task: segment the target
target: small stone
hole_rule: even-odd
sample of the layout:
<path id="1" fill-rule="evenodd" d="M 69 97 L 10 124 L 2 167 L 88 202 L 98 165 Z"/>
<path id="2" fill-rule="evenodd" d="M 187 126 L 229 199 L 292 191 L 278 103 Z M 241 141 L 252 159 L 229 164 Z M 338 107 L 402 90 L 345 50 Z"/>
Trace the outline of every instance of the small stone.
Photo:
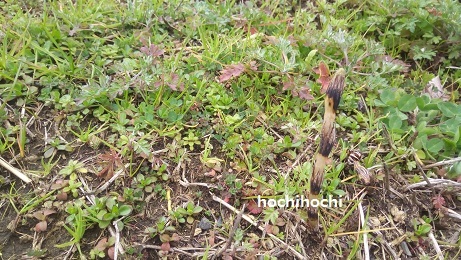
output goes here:
<path id="1" fill-rule="evenodd" d="M 205 217 L 203 217 L 200 221 L 198 225 L 199 228 L 203 230 L 208 230 L 212 228 L 213 227 L 213 223 L 208 219 Z"/>

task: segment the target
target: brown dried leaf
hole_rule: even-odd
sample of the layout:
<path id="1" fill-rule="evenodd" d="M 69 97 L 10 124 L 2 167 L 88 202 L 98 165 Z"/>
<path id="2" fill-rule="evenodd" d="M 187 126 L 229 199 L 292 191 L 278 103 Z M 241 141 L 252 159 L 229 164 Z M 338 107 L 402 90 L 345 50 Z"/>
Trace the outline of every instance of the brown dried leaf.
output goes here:
<path id="1" fill-rule="evenodd" d="M 150 44 L 148 48 L 147 46 L 142 46 L 140 49 L 140 51 L 146 55 L 154 57 L 158 57 L 164 54 L 164 50 L 159 48 L 158 46 L 154 44 Z"/>
<path id="2" fill-rule="evenodd" d="M 177 233 L 173 233 L 170 239 L 170 241 L 180 241 L 180 237 Z"/>
<path id="3" fill-rule="evenodd" d="M 255 71 L 259 70 L 258 69 L 256 61 L 250 61 L 249 66 L 251 70 Z"/>
<path id="4" fill-rule="evenodd" d="M 170 235 L 166 234 L 161 234 L 160 237 L 160 241 L 164 242 L 168 242 L 172 240 L 171 239 Z"/>
<path id="5" fill-rule="evenodd" d="M 215 245 L 215 233 L 212 229 L 210 232 L 210 237 L 208 238 L 208 242 L 211 247 Z"/>
<path id="6" fill-rule="evenodd" d="M 70 181 L 66 180 L 58 179 L 60 180 L 56 180 L 51 186 L 51 189 L 55 190 L 60 189 L 64 187 L 68 186 L 69 182 Z"/>
<path id="7" fill-rule="evenodd" d="M 37 211 L 33 213 L 33 216 L 37 219 L 42 221 L 45 220 L 45 217 L 43 213 L 41 212 L 43 211 Z"/>
<path id="8" fill-rule="evenodd" d="M 56 211 L 54 210 L 47 209 L 43 210 L 43 213 L 45 217 L 52 214 L 56 213 Z"/>
<path id="9" fill-rule="evenodd" d="M 434 99 L 435 98 L 439 98 L 445 101 L 448 101 L 449 99 L 449 95 L 445 93 L 444 89 L 443 87 L 439 76 L 437 76 L 435 77 L 429 81 L 426 87 L 423 92 L 429 94 L 430 97 Z"/>
<path id="10" fill-rule="evenodd" d="M 99 240 L 97 244 L 94 248 L 100 251 L 104 251 L 107 248 L 108 244 L 107 240 L 109 239 L 105 238 L 101 238 L 103 239 Z"/>
<path id="11" fill-rule="evenodd" d="M 105 177 L 106 180 L 110 179 L 114 174 L 115 169 L 117 168 L 124 167 L 121 156 L 115 151 L 112 151 L 112 150 L 98 156 L 99 160 L 100 159 L 99 163 L 104 165 L 105 167 L 100 171 L 97 174 L 98 177 Z"/>
<path id="12" fill-rule="evenodd" d="M 170 244 L 169 242 L 165 242 L 163 243 L 162 243 L 161 247 L 161 251 L 163 251 L 168 252 L 171 248 Z"/>
<path id="13" fill-rule="evenodd" d="M 112 259 L 114 259 L 115 251 L 115 247 L 113 246 L 108 249 L 108 253 L 107 253 L 109 258 Z"/>
<path id="14" fill-rule="evenodd" d="M 220 83 L 224 82 L 236 77 L 240 76 L 245 70 L 245 66 L 242 64 L 232 64 L 234 65 L 229 65 L 224 68 L 221 72 L 221 74 L 218 79 Z"/>
<path id="15" fill-rule="evenodd" d="M 247 208 L 251 214 L 252 214 L 256 215 L 261 213 L 263 209 L 260 206 L 259 208 L 257 204 L 254 200 L 250 200 L 247 206 Z"/>
<path id="16" fill-rule="evenodd" d="M 35 227 L 35 231 L 38 232 L 42 232 L 47 230 L 47 222 L 45 221 L 40 221 L 42 222 L 37 223 Z"/>
<path id="17" fill-rule="evenodd" d="M 299 98 L 309 101 L 314 99 L 314 97 L 311 93 L 311 91 L 309 87 L 305 86 L 303 87 L 302 87 L 298 90 L 298 94 Z"/>
<path id="18" fill-rule="evenodd" d="M 432 202 L 434 206 L 436 209 L 440 209 L 444 208 L 444 206 L 446 203 L 444 197 L 439 194 L 437 195 L 436 196 L 432 198 Z"/>
<path id="19" fill-rule="evenodd" d="M 286 80 L 283 82 L 283 86 L 282 90 L 284 91 L 288 90 L 293 89 L 295 85 L 294 81 L 292 77 L 288 76 Z"/>
<path id="20" fill-rule="evenodd" d="M 59 192 L 56 196 L 56 200 L 57 199 L 61 201 L 66 201 L 68 198 L 68 194 L 65 192 L 61 192 L 60 194 Z"/>
<path id="21" fill-rule="evenodd" d="M 319 66 L 313 69 L 314 72 L 320 76 L 317 81 L 317 82 L 321 84 L 321 93 L 326 93 L 330 80 L 331 80 L 330 73 L 328 66 L 322 61 L 319 64 Z"/>

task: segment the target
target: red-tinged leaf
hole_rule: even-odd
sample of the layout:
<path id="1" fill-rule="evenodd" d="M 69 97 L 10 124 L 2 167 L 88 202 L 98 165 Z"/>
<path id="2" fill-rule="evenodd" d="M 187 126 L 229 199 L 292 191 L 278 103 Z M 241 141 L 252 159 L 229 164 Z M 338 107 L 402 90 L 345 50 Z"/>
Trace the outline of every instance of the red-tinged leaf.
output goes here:
<path id="1" fill-rule="evenodd" d="M 38 232 L 43 232 L 47 230 L 47 223 L 46 221 L 42 221 L 38 223 L 37 223 L 35 227 L 35 231 Z"/>
<path id="2" fill-rule="evenodd" d="M 56 199 L 60 200 L 61 201 L 66 201 L 68 198 L 68 194 L 65 192 L 61 192 L 56 195 Z"/>
<path id="3" fill-rule="evenodd" d="M 321 93 L 326 93 L 327 88 L 330 81 L 331 80 L 330 75 L 329 69 L 327 65 L 322 61 L 321 61 L 318 67 L 317 67 L 313 69 L 315 73 L 316 73 L 320 76 L 317 81 L 317 82 L 321 84 Z"/>
<path id="4" fill-rule="evenodd" d="M 226 203 L 230 203 L 228 202 L 231 200 L 232 194 L 227 190 L 223 190 L 221 193 L 221 197 Z"/>
<path id="5" fill-rule="evenodd" d="M 250 27 L 249 31 L 251 35 L 253 35 L 259 32 L 258 31 L 255 27 Z"/>
<path id="6" fill-rule="evenodd" d="M 273 234 L 273 226 L 269 224 L 266 224 L 264 228 L 267 233 L 269 234 Z"/>
<path id="7" fill-rule="evenodd" d="M 94 248 L 100 251 L 104 251 L 107 247 L 108 245 L 107 238 L 103 238 L 99 240 L 97 244 Z"/>
<path id="8" fill-rule="evenodd" d="M 434 7 L 426 7 L 426 9 L 431 15 L 436 16 L 440 16 L 443 14 Z"/>
<path id="9" fill-rule="evenodd" d="M 165 84 L 170 87 L 172 90 L 177 91 L 179 86 L 179 90 L 183 91 L 184 89 L 184 83 L 180 82 L 179 75 L 174 73 L 173 72 L 170 76 L 170 80 Z"/>
<path id="10" fill-rule="evenodd" d="M 303 87 L 298 90 L 298 94 L 299 98 L 309 101 L 309 100 L 313 100 L 314 98 L 309 87 L 305 86 L 306 87 Z"/>
<path id="11" fill-rule="evenodd" d="M 437 195 L 436 196 L 432 198 L 432 202 L 434 206 L 434 208 L 438 209 L 442 209 L 446 203 L 444 197 L 439 194 Z"/>
<path id="12" fill-rule="evenodd" d="M 208 238 L 208 242 L 211 247 L 213 247 L 215 244 L 215 233 L 212 229 L 210 232 L 210 237 Z"/>
<path id="13" fill-rule="evenodd" d="M 114 259 L 115 253 L 115 247 L 113 246 L 108 249 L 108 253 L 107 253 L 109 258 L 112 259 Z"/>
<path id="14" fill-rule="evenodd" d="M 56 213 L 56 211 L 54 210 L 47 209 L 43 210 L 44 217 L 45 216 L 46 216 Z"/>
<path id="15" fill-rule="evenodd" d="M 105 166 L 104 167 L 101 171 L 100 170 L 97 174 L 98 177 L 103 177 L 107 180 L 111 178 L 114 174 L 114 171 L 119 168 L 124 168 L 124 165 L 121 156 L 115 151 L 109 151 L 107 152 L 98 156 L 99 160 L 99 163 Z"/>
<path id="16" fill-rule="evenodd" d="M 145 46 L 142 47 L 141 46 L 140 51 L 146 55 L 154 57 L 158 57 L 162 55 L 164 52 L 164 50 L 159 48 L 159 47 L 154 44 L 150 44 L 149 47 Z"/>
<path id="17" fill-rule="evenodd" d="M 252 214 L 256 215 L 261 213 L 263 209 L 261 208 L 263 207 L 258 207 L 257 203 L 253 200 L 250 200 L 247 206 L 247 208 L 251 214 Z"/>
<path id="18" fill-rule="evenodd" d="M 258 69 L 256 61 L 250 61 L 249 66 L 251 70 L 255 71 L 259 70 Z"/>
<path id="19" fill-rule="evenodd" d="M 282 90 L 284 91 L 293 89 L 295 85 L 293 78 L 289 76 L 283 83 L 283 87 Z"/>
<path id="20" fill-rule="evenodd" d="M 168 252 L 171 248 L 170 244 L 169 242 L 165 242 L 163 243 L 162 243 L 161 247 L 161 251 L 163 251 Z"/>
<path id="21" fill-rule="evenodd" d="M 236 77 L 240 76 L 245 70 L 245 66 L 242 64 L 235 64 L 227 66 L 221 71 L 221 74 L 218 79 L 220 83 L 224 82 Z"/>

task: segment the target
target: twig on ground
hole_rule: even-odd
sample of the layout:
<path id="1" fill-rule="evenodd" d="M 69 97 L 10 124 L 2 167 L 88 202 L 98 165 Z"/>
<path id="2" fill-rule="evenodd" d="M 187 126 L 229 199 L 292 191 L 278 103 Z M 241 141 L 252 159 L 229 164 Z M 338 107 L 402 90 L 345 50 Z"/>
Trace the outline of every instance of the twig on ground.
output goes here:
<path id="1" fill-rule="evenodd" d="M 213 259 L 217 259 L 216 258 L 221 256 L 223 252 L 229 248 L 232 242 L 236 231 L 240 224 L 245 207 L 245 204 L 243 204 L 242 209 L 238 213 L 235 219 L 232 227 L 229 233 L 229 235 L 228 239 L 226 243 L 213 257 Z"/>
<path id="2" fill-rule="evenodd" d="M 440 179 L 428 178 L 428 180 L 434 188 L 451 188 L 455 187 L 457 188 L 461 188 L 461 183 L 460 183 L 446 179 Z M 407 186 L 406 188 L 405 186 L 405 190 L 408 190 L 423 187 L 427 185 L 427 183 L 426 181 L 422 181 L 422 182 L 415 183 Z"/>
<path id="3" fill-rule="evenodd" d="M 292 247 L 272 234 L 268 234 L 269 237 L 274 241 L 282 245 L 287 249 L 289 253 L 299 259 L 304 259 L 304 257 Z M 223 205 L 232 211 L 238 214 L 238 210 L 236 209 L 231 205 L 216 196 L 213 193 L 209 192 L 212 196 L 213 200 Z M 262 227 L 255 221 L 249 216 L 245 214 L 242 214 L 242 218 L 248 222 L 252 225 L 256 227 L 261 231 L 264 231 L 264 228 Z"/>
<path id="4" fill-rule="evenodd" d="M 454 218 L 459 219 L 457 220 L 461 220 L 461 214 L 458 213 L 451 209 L 447 209 L 447 213 L 446 214 L 451 217 Z"/>
<path id="5" fill-rule="evenodd" d="M 125 218 L 127 216 L 124 216 L 120 218 L 113 222 L 113 225 L 115 229 L 115 238 L 114 255 L 114 260 L 117 260 L 118 258 L 118 254 L 120 247 L 121 249 L 120 240 L 120 231 L 118 227 L 118 222 L 119 222 Z"/>
<path id="6" fill-rule="evenodd" d="M 365 232 L 363 234 L 363 243 L 364 249 L 363 247 L 364 254 L 364 258 L 365 260 L 369 260 L 370 259 L 368 241 L 368 234 L 369 233 Z M 368 230 L 367 229 L 367 225 L 366 223 L 364 214 L 361 201 L 360 201 L 358 205 L 359 212 L 362 229 L 364 231 Z"/>
<path id="7" fill-rule="evenodd" d="M 205 183 L 192 183 L 187 180 L 185 176 L 186 168 L 187 167 L 184 167 L 182 173 L 182 177 L 181 175 L 182 180 L 179 180 L 180 185 L 181 185 L 187 188 L 187 187 L 194 186 L 201 186 L 206 187 L 210 189 L 211 188 L 217 189 L 218 187 L 216 185 Z"/>
<path id="8" fill-rule="evenodd" d="M 436 167 L 445 165 L 454 164 L 456 162 L 461 161 L 461 157 L 456 157 L 458 158 L 449 159 L 451 160 L 446 160 L 431 164 L 423 166 L 423 169 L 428 169 Z"/>
<path id="9" fill-rule="evenodd" d="M 439 246 L 437 241 L 434 236 L 432 231 L 430 231 L 428 235 L 428 236 L 432 243 L 434 248 L 437 253 L 437 255 L 436 255 L 439 260 L 444 260 L 443 254 Z"/>
<path id="10" fill-rule="evenodd" d="M 108 188 L 110 184 L 116 180 L 119 176 L 120 175 L 130 166 L 130 163 L 126 163 L 123 168 L 119 170 L 105 183 L 95 191 L 95 194 L 97 194 L 103 191 Z"/>
<path id="11" fill-rule="evenodd" d="M 79 175 L 79 179 L 82 184 L 83 187 L 79 187 L 79 188 L 83 193 L 89 202 L 93 205 L 95 205 L 95 198 L 94 194 L 95 194 L 89 187 L 86 183 L 85 179 L 80 176 Z M 109 226 L 108 229 L 111 235 L 111 236 L 116 237 L 116 233 L 115 233 L 113 228 Z M 118 249 L 118 250 L 122 256 L 125 252 L 122 246 L 120 245 Z M 85 189 L 82 188 L 84 187 Z"/>
<path id="12" fill-rule="evenodd" d="M 23 181 L 27 183 L 29 183 L 33 181 L 23 173 L 16 168 L 11 165 L 5 160 L 1 157 L 0 158 L 0 165 L 9 171 L 13 174 L 15 175 Z"/>

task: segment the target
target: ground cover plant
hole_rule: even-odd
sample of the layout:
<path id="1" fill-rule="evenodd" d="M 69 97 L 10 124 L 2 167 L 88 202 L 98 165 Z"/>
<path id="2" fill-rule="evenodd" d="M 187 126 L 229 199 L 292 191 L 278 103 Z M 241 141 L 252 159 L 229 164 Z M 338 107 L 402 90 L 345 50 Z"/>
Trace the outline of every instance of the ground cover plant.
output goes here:
<path id="1" fill-rule="evenodd" d="M 461 126 L 460 82 L 461 70 L 461 4 L 457 1 L 374 1 L 143 1 L 139 0 L 15 1 L 0 2 L 0 209 L 0 258 L 5 259 L 31 258 L 48 259 L 286 259 L 400 258 L 455 259 L 460 256 Z M 343 198 L 341 207 L 319 208 L 320 232 L 309 230 L 306 208 L 261 206 L 257 201 L 302 196 L 308 188 L 323 119 L 324 94 L 333 73 L 341 68 L 346 72 L 346 85 L 336 117 L 336 140 L 322 186 L 321 197 Z"/>

